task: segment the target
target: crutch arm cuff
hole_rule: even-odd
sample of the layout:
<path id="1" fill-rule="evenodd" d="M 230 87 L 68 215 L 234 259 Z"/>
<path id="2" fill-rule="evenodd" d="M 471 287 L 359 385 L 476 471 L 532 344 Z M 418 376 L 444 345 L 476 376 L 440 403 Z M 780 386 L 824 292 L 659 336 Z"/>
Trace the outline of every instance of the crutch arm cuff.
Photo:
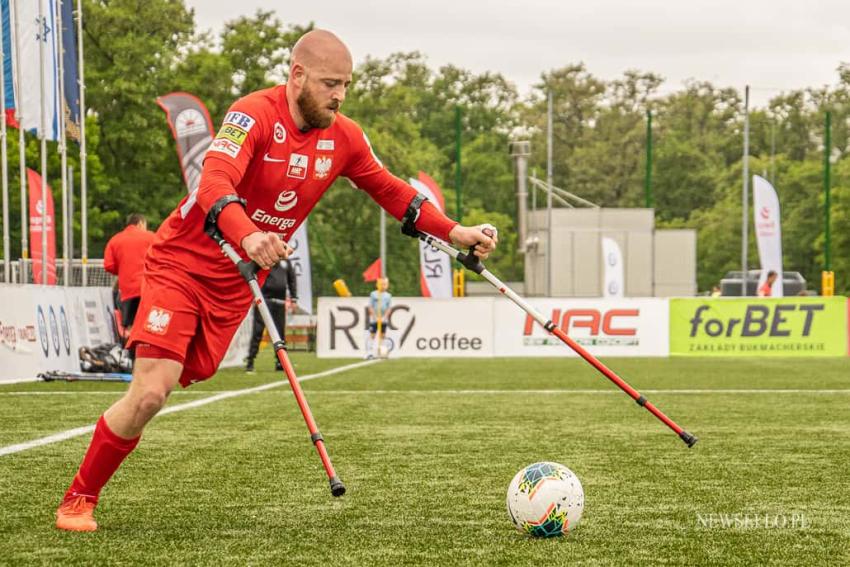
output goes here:
<path id="1" fill-rule="evenodd" d="M 408 206 L 401 220 L 402 224 L 401 230 L 404 235 L 418 238 L 421 231 L 434 236 L 446 242 L 450 241 L 449 232 L 459 223 L 448 218 L 431 202 L 421 193 L 417 193 Z"/>
<path id="2" fill-rule="evenodd" d="M 410 236 L 414 238 L 418 238 L 418 232 L 415 225 L 416 220 L 419 218 L 421 206 L 426 199 L 422 194 L 417 192 L 416 194 L 409 204 L 402 218 L 401 232 L 405 235 Z"/>

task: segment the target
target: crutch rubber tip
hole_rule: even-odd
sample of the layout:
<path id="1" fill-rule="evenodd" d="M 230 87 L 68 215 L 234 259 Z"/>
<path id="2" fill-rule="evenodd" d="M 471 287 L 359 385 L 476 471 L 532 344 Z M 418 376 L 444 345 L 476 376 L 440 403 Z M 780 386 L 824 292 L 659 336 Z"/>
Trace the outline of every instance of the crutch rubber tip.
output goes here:
<path id="1" fill-rule="evenodd" d="M 345 494 L 346 490 L 345 486 L 342 482 L 337 476 L 333 476 L 330 480 L 330 486 L 333 497 L 339 497 Z"/>
<path id="2" fill-rule="evenodd" d="M 683 430 L 679 435 L 682 440 L 689 446 L 687 447 L 692 447 L 698 441 L 697 437 Z"/>

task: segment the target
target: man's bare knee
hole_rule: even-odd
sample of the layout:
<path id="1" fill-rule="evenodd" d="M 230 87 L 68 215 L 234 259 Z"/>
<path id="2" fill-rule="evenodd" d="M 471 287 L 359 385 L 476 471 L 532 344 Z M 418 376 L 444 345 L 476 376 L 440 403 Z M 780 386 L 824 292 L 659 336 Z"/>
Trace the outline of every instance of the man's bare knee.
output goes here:
<path id="1" fill-rule="evenodd" d="M 178 382 L 183 366 L 178 362 L 167 359 L 160 359 L 138 358 L 135 364 L 132 382 L 126 394 L 127 408 L 133 414 L 133 421 L 141 420 L 146 422 L 155 415 L 165 404 L 170 393 Z"/>

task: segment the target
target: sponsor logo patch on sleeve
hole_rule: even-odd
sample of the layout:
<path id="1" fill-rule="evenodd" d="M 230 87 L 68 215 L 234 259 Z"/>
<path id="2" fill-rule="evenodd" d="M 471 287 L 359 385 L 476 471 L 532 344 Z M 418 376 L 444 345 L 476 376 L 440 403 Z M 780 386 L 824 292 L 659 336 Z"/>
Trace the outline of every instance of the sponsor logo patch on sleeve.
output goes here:
<path id="1" fill-rule="evenodd" d="M 226 138 L 217 137 L 217 138 L 213 140 L 209 148 L 208 152 L 221 152 L 235 159 L 241 149 L 241 144 L 238 144 Z"/>
<path id="2" fill-rule="evenodd" d="M 224 119 L 223 124 L 227 125 L 228 124 L 236 126 L 246 131 L 249 132 L 256 122 L 255 119 L 244 113 L 236 111 L 232 111 L 227 113 Z"/>
<path id="3" fill-rule="evenodd" d="M 247 131 L 234 125 L 224 124 L 216 137 L 219 138 L 225 138 L 241 146 L 247 136 Z"/>

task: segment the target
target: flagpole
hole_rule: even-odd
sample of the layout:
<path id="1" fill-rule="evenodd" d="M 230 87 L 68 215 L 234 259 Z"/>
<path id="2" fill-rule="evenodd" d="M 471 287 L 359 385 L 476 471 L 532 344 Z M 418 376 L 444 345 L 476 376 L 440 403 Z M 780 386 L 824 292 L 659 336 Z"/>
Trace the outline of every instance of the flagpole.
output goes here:
<path id="1" fill-rule="evenodd" d="M 74 229 L 73 225 L 74 217 L 74 170 L 73 165 L 70 165 L 68 169 L 68 215 L 69 219 L 68 238 L 69 255 L 70 261 L 73 265 L 74 255 Z"/>
<path id="2" fill-rule="evenodd" d="M 749 84 L 745 88 L 744 113 L 743 156 L 742 155 L 743 177 L 742 204 L 742 254 L 741 258 L 742 266 L 742 289 L 741 296 L 748 296 L 747 286 L 748 276 L 748 240 L 749 216 L 748 207 L 749 199 L 748 192 L 749 174 L 748 170 L 749 160 Z"/>
<path id="3" fill-rule="evenodd" d="M 88 247 L 87 204 L 87 181 L 86 122 L 85 91 L 83 42 L 82 15 L 82 0 L 77 0 L 78 45 L 80 100 L 80 164 L 81 186 L 81 243 L 82 285 L 87 286 L 87 266 L 88 258 L 87 251 Z"/>
<path id="4" fill-rule="evenodd" d="M 19 136 L 19 161 L 20 183 L 21 237 L 21 255 L 22 261 L 20 283 L 28 283 L 28 270 L 27 261 L 29 257 L 28 217 L 28 205 L 26 163 L 26 142 L 23 124 L 23 117 L 21 113 L 22 81 L 20 55 L 20 23 L 17 9 L 14 13 L 15 39 L 15 58 L 17 90 L 15 117 L 18 124 Z"/>
<path id="5" fill-rule="evenodd" d="M 46 94 L 44 77 L 45 67 L 45 49 L 47 41 L 46 32 L 47 24 L 44 12 L 44 0 L 39 0 L 39 6 L 38 10 L 40 31 L 39 50 L 40 77 L 39 81 L 40 91 L 40 126 L 39 131 L 41 162 L 41 202 L 42 206 L 41 219 L 41 263 L 42 285 L 47 285 L 47 248 L 48 244 L 47 229 L 47 193 L 48 189 L 47 180 L 47 138 L 46 134 L 47 126 Z"/>
<path id="6" fill-rule="evenodd" d="M 5 70 L 5 41 L 3 24 L 4 12 L 0 3 L 0 132 L 0 141 L 2 141 L 2 148 L 0 148 L 0 159 L 2 165 L 2 201 L 3 239 L 4 283 L 10 283 L 11 268 L 10 259 L 9 200 L 7 138 L 6 111 Z"/>
<path id="7" fill-rule="evenodd" d="M 380 210 L 380 255 L 381 265 L 380 274 L 382 278 L 386 278 L 386 247 L 387 243 L 386 238 L 386 212 L 382 207 Z"/>
<path id="8" fill-rule="evenodd" d="M 59 143 L 58 150 L 61 158 L 62 216 L 63 281 L 65 286 L 69 286 L 70 267 L 68 249 L 68 220 L 67 197 L 68 188 L 67 169 L 67 157 L 65 112 L 64 65 L 64 54 L 63 31 L 64 18 L 62 16 L 62 0 L 56 0 L 56 13 L 57 31 L 55 44 L 58 55 L 58 66 L 59 74 L 58 78 L 59 98 Z"/>

